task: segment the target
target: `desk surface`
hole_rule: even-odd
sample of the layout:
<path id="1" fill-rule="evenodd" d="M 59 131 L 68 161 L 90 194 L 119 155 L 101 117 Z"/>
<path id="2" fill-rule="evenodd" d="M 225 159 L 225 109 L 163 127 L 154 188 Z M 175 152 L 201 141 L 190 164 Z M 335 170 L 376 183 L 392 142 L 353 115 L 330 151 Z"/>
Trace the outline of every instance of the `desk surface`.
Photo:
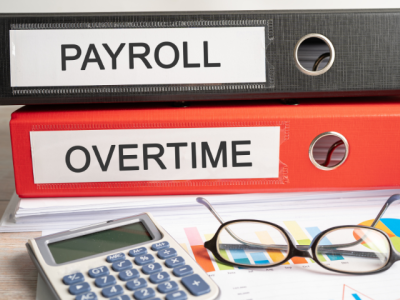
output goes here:
<path id="1" fill-rule="evenodd" d="M 0 233 L 0 287 L 1 299 L 35 299 L 36 295 L 37 272 L 26 251 L 25 246 L 26 241 L 30 238 L 40 236 L 41 232 L 24 232 L 22 233 Z M 9 128 L 9 122 L 11 113 L 20 106 L 0 106 L 0 215 L 2 216 L 5 209 L 14 191 L 14 180 Z"/>

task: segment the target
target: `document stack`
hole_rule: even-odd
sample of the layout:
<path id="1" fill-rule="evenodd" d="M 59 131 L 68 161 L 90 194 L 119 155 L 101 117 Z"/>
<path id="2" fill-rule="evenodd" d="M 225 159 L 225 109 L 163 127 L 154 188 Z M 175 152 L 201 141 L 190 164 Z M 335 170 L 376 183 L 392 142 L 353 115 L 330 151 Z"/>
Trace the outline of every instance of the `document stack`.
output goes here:
<path id="1" fill-rule="evenodd" d="M 18 104 L 27 105 L 12 114 L 10 125 L 16 191 L 0 221 L 0 232 L 42 231 L 44 235 L 147 212 L 151 213 L 221 288 L 221 299 L 397 299 L 400 291 L 395 281 L 400 271 L 400 266 L 395 265 L 386 272 L 364 277 L 329 273 L 309 257 L 297 257 L 275 268 L 250 269 L 223 264 L 202 246 L 211 239 L 220 225 L 211 213 L 196 202 L 196 197 L 203 197 L 210 201 L 225 220 L 256 219 L 275 223 L 291 233 L 298 245 L 309 245 L 314 237 L 327 228 L 340 225 L 374 226 L 385 233 L 400 253 L 400 221 L 397 215 L 399 206 L 394 205 L 377 225 L 371 222 L 390 195 L 400 193 L 400 130 L 400 69 L 399 46 L 400 9 L 366 10 L 277 11 L 259 10 L 223 11 L 38 14 L 0 14 L 0 105 Z M 236 262 L 253 256 L 243 250 L 225 252 Z M 338 261 L 340 256 L 326 255 L 325 260 Z M 37 296 L 43 299 L 46 293 L 41 286 Z"/>

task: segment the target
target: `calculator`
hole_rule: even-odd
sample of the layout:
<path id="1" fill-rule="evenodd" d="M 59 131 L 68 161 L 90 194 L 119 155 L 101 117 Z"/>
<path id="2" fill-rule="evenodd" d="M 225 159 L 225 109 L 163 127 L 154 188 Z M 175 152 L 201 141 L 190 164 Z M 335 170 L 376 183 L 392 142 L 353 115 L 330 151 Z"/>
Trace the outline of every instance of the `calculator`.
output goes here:
<path id="1" fill-rule="evenodd" d="M 113 300 L 127 300 L 131 299 L 140 300 L 183 300 L 190 299 L 205 300 L 218 299 L 220 295 L 220 289 L 207 274 L 183 248 L 161 227 L 156 223 L 151 215 L 146 212 L 136 216 L 99 223 L 29 240 L 26 245 L 31 258 L 55 299 L 82 300 L 108 299 Z"/>

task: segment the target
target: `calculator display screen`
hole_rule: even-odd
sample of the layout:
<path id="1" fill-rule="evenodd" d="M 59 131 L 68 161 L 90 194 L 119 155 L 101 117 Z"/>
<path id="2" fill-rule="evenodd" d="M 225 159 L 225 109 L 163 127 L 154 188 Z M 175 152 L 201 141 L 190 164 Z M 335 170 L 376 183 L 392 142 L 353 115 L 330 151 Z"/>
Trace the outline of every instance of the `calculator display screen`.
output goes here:
<path id="1" fill-rule="evenodd" d="M 152 240 L 151 235 L 141 221 L 136 223 L 127 225 L 89 234 L 61 241 L 48 244 L 49 249 L 56 263 L 59 264 L 75 260 L 125 247 Z"/>

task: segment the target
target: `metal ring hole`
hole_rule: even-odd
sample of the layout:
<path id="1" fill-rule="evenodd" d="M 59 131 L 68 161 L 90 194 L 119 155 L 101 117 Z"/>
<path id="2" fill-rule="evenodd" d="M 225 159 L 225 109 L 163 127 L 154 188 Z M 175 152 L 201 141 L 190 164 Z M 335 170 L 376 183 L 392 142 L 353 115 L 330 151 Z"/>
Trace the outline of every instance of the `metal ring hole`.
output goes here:
<path id="1" fill-rule="evenodd" d="M 335 53 L 334 48 L 331 42 L 325 36 L 318 34 L 309 34 L 300 39 L 296 45 L 294 53 L 296 64 L 299 70 L 305 74 L 313 76 L 321 75 L 330 69 L 332 65 L 335 58 Z"/>
<path id="2" fill-rule="evenodd" d="M 318 168 L 324 170 L 331 170 L 335 169 L 344 163 L 347 158 L 349 150 L 349 146 L 347 141 L 344 136 L 338 133 L 334 132 L 327 132 L 317 136 L 312 142 L 310 146 L 309 152 L 309 156 L 312 163 Z"/>

